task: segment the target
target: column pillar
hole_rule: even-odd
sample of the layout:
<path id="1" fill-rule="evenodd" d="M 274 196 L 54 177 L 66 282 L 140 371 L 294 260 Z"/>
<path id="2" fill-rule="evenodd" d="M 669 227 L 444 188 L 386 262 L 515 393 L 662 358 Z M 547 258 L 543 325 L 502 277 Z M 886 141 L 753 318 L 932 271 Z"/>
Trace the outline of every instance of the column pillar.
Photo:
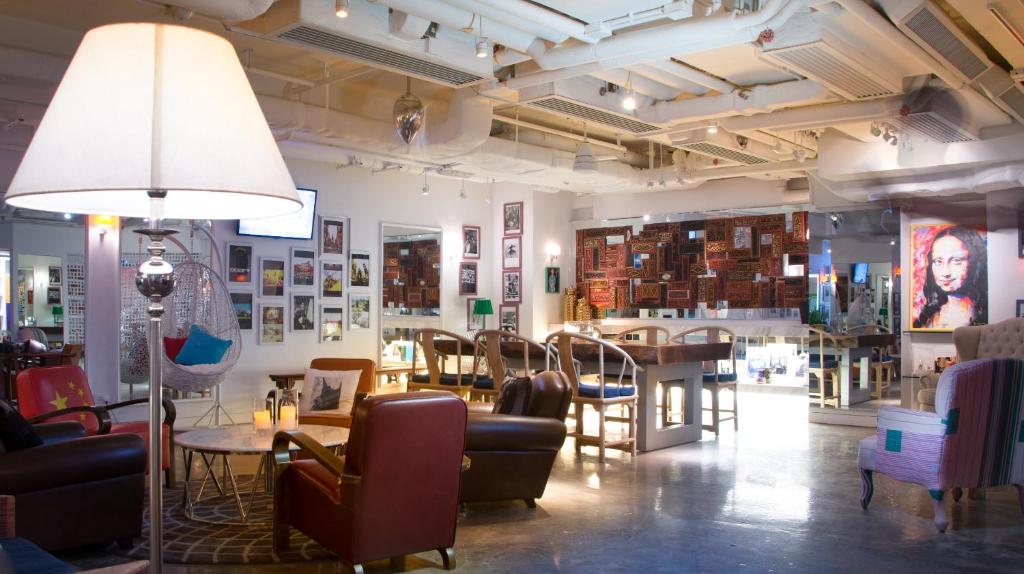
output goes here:
<path id="1" fill-rule="evenodd" d="M 118 217 L 90 215 L 87 221 L 85 252 L 86 280 L 85 299 L 85 358 L 87 374 L 96 403 L 117 402 L 119 389 L 120 293 L 120 269 L 119 265 L 120 245 L 120 222 Z"/>

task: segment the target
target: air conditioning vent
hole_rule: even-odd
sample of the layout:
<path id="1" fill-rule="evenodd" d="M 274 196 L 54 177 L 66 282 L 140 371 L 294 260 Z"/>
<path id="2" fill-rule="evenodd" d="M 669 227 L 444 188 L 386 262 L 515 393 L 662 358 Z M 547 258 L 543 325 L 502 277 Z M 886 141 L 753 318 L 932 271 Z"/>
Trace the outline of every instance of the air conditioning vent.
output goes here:
<path id="1" fill-rule="evenodd" d="M 926 0 L 917 8 L 897 20 L 897 26 L 914 39 L 926 50 L 934 56 L 952 67 L 965 82 L 972 82 L 992 65 L 981 50 L 936 6 L 931 2 Z"/>
<path id="2" fill-rule="evenodd" d="M 560 97 L 548 97 L 527 102 L 529 106 L 547 110 L 562 115 L 568 115 L 589 122 L 597 123 L 630 133 L 637 134 L 658 130 L 659 126 L 643 122 L 609 112 L 600 108 L 584 104 L 568 99 Z"/>
<path id="3" fill-rule="evenodd" d="M 728 165 L 758 165 L 772 163 L 778 159 L 771 147 L 758 141 L 740 137 L 720 129 L 716 134 L 710 134 L 704 129 L 670 135 L 671 144 L 679 149 L 691 152 L 724 162 Z"/>
<path id="4" fill-rule="evenodd" d="M 867 60 L 855 50 L 836 39 L 828 37 L 808 43 L 771 50 L 763 50 L 760 55 L 763 59 L 819 82 L 834 92 L 850 100 L 865 100 L 891 96 L 901 93 L 902 87 L 901 80 L 894 75 L 890 77 L 880 74 L 860 63 Z"/>
<path id="5" fill-rule="evenodd" d="M 902 129 L 934 142 L 945 143 L 978 141 L 978 129 L 973 120 L 952 91 L 927 89 L 907 98 L 900 112 L 892 118 L 892 123 Z"/>
<path id="6" fill-rule="evenodd" d="M 756 165 L 769 163 L 768 160 L 737 150 L 725 147 L 709 142 L 695 142 L 697 143 L 683 144 L 677 147 L 681 149 L 689 151 L 714 158 L 747 165 Z"/>
<path id="7" fill-rule="evenodd" d="M 997 96 L 997 100 L 1003 104 L 1005 110 L 1014 115 L 1019 122 L 1024 122 L 1024 90 L 1018 85 L 1014 85 L 1005 92 Z"/>
<path id="8" fill-rule="evenodd" d="M 975 84 L 981 88 L 1002 109 L 1013 116 L 1020 122 L 1024 123 L 1024 93 L 1021 86 L 1004 70 L 1000 66 L 993 65 L 979 76 Z"/>
<path id="9" fill-rule="evenodd" d="M 941 115 L 934 112 L 925 112 L 921 113 L 912 113 L 905 116 L 896 116 L 892 123 L 903 129 L 935 142 L 948 143 L 978 141 L 977 135 L 957 125 Z"/>
<path id="10" fill-rule="evenodd" d="M 381 48 L 338 35 L 328 33 L 306 26 L 299 26 L 278 35 L 278 38 L 338 54 L 350 59 L 423 78 L 427 78 L 456 87 L 481 81 L 483 77 L 413 57 L 406 54 Z"/>

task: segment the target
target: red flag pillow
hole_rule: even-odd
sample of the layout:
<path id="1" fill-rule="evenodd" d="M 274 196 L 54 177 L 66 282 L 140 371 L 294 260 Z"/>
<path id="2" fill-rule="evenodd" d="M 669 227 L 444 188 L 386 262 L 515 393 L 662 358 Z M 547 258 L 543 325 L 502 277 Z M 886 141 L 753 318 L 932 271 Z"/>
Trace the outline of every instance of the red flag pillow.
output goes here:
<path id="1" fill-rule="evenodd" d="M 164 337 L 164 342 L 165 354 L 170 360 L 174 361 L 184 345 L 187 339 L 188 338 L 178 338 Z"/>

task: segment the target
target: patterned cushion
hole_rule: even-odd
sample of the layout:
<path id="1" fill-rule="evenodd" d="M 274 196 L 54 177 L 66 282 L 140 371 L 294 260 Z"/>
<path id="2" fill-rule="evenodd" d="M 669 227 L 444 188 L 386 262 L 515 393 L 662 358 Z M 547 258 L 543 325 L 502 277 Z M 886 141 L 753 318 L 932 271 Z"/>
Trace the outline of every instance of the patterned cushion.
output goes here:
<path id="1" fill-rule="evenodd" d="M 737 373 L 718 373 L 718 383 L 731 383 L 737 381 Z M 715 383 L 715 373 L 712 372 L 708 373 L 703 373 L 703 383 Z"/>
<path id="2" fill-rule="evenodd" d="M 838 362 L 835 356 L 831 355 L 825 355 L 825 369 L 833 369 L 838 367 Z M 821 368 L 820 354 L 812 353 L 810 356 L 809 368 Z"/>
<path id="3" fill-rule="evenodd" d="M 493 378 L 488 377 L 478 376 L 476 380 L 473 383 L 473 388 L 478 389 L 493 390 L 495 387 Z"/>
<path id="4" fill-rule="evenodd" d="M 232 345 L 232 341 L 220 338 L 212 335 L 197 325 L 191 325 L 188 338 L 175 358 L 177 364 L 189 366 L 219 363 Z"/>
<path id="5" fill-rule="evenodd" d="M 620 386 L 616 384 L 606 384 L 604 388 L 604 398 L 612 398 L 622 396 L 633 396 L 636 392 L 636 387 L 632 385 L 624 385 Z M 584 397 L 593 398 L 601 398 L 599 385 L 595 383 L 580 383 L 579 390 L 579 395 Z"/>
<path id="6" fill-rule="evenodd" d="M 453 373 L 442 373 L 440 376 L 439 383 L 443 385 L 449 385 L 453 386 L 462 385 L 468 385 L 472 384 L 472 375 L 464 373 L 461 376 L 462 379 L 460 384 L 460 375 Z M 430 376 L 426 373 L 419 373 L 421 374 L 416 374 L 411 378 L 412 382 L 422 384 L 430 384 Z"/>

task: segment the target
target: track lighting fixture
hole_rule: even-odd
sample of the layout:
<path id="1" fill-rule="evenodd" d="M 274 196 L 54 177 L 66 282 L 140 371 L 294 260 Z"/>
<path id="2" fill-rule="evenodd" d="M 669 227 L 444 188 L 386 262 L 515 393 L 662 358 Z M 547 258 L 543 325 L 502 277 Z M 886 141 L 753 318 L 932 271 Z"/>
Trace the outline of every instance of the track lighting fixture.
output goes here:
<path id="1" fill-rule="evenodd" d="M 875 137 L 880 137 L 882 133 L 881 129 L 877 123 L 873 123 L 871 126 L 870 133 Z"/>
<path id="2" fill-rule="evenodd" d="M 430 190 L 429 185 L 427 179 L 427 172 L 428 171 L 424 170 L 423 175 L 424 175 L 423 180 L 423 185 L 421 189 L 421 196 L 430 196 Z"/>
<path id="3" fill-rule="evenodd" d="M 490 56 L 490 47 L 488 38 L 484 35 L 483 28 L 483 20 L 482 16 L 478 18 L 480 22 L 479 27 L 479 35 L 476 42 L 476 52 L 475 54 L 477 58 L 486 58 Z"/>
<path id="4" fill-rule="evenodd" d="M 621 103 L 622 108 L 627 111 L 634 111 L 637 107 L 637 99 L 631 85 L 631 72 L 627 72 L 627 78 L 624 97 L 622 98 Z"/>
<path id="5" fill-rule="evenodd" d="M 651 215 L 649 214 L 644 214 L 642 218 L 643 220 L 643 221 L 647 222 L 650 221 L 651 217 Z"/>
<path id="6" fill-rule="evenodd" d="M 465 188 L 465 179 L 462 179 L 461 188 L 459 195 L 459 197 L 463 200 L 467 198 L 467 196 Z"/>
<path id="7" fill-rule="evenodd" d="M 710 121 L 706 131 L 710 135 L 714 135 L 718 133 L 719 129 L 718 122 L 716 121 Z"/>
<path id="8" fill-rule="evenodd" d="M 335 13 L 338 18 L 347 18 L 349 15 L 350 4 L 350 0 L 336 0 L 335 5 Z"/>

